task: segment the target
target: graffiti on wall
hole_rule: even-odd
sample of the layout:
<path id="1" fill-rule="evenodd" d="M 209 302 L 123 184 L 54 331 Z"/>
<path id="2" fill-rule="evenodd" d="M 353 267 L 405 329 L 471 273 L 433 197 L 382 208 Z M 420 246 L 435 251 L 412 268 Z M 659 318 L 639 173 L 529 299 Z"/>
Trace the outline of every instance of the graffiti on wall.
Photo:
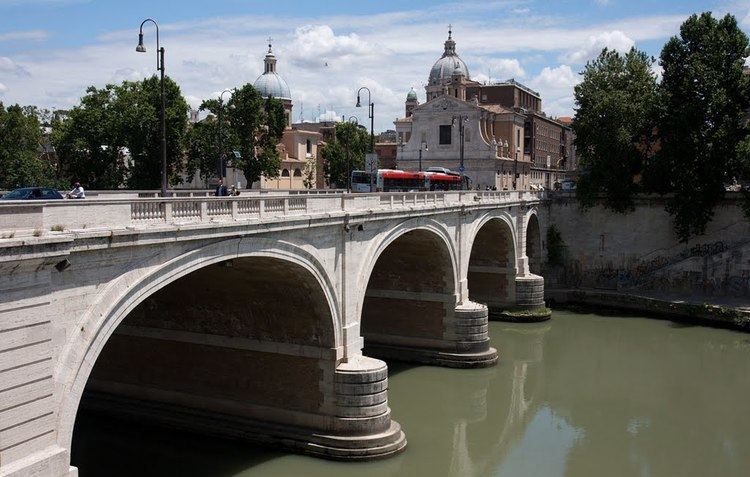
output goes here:
<path id="1" fill-rule="evenodd" d="M 632 258 L 626 263 L 589 264 L 580 258 L 566 257 L 563 265 L 545 271 L 545 275 L 549 277 L 555 286 L 570 288 L 594 288 L 626 291 L 631 290 L 651 290 L 698 293 L 709 295 L 750 296 L 750 239 L 739 242 L 718 241 L 695 245 L 671 255 L 656 255 L 645 258 Z"/>

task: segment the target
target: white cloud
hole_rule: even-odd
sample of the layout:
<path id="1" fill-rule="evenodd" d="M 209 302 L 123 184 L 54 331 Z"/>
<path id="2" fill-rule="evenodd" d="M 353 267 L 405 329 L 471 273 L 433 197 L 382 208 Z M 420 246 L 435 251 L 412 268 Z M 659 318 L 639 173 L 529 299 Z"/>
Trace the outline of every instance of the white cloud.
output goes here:
<path id="1" fill-rule="evenodd" d="M 8 32 L 0 33 L 0 41 L 41 41 L 46 39 L 49 37 L 49 33 L 44 30 L 26 30 L 22 31 L 12 31 Z"/>
<path id="2" fill-rule="evenodd" d="M 615 30 L 590 36 L 580 47 L 562 56 L 561 60 L 568 63 L 577 64 L 585 63 L 599 54 L 604 47 L 622 52 L 626 52 L 635 45 L 635 41 L 621 31 Z"/>
<path id="3" fill-rule="evenodd" d="M 581 80 L 580 75 L 576 74 L 569 65 L 562 65 L 555 67 L 546 67 L 542 69 L 540 73 L 529 82 L 529 86 L 540 93 L 543 100 L 543 108 L 545 112 L 553 116 L 568 115 L 572 115 L 573 106 L 574 102 L 573 89 Z"/>
<path id="4" fill-rule="evenodd" d="M 595 3 L 601 6 L 607 6 L 611 4 L 612 3 L 611 0 L 594 0 Z"/>
<path id="5" fill-rule="evenodd" d="M 31 75 L 26 69 L 11 59 L 7 57 L 0 57 L 0 73 L 3 73 L 3 75 L 11 75 L 23 77 L 27 77 Z"/>
<path id="6" fill-rule="evenodd" d="M 472 75 L 475 80 L 481 82 L 503 81 L 512 78 L 523 78 L 526 74 L 518 59 L 504 58 L 500 58 L 468 57 L 466 60 L 471 64 L 470 69 L 474 74 Z"/>
<path id="7" fill-rule="evenodd" d="M 661 81 L 663 74 L 664 70 L 662 66 L 661 65 L 657 63 L 653 63 L 651 66 L 651 70 L 654 75 L 656 75 L 658 81 Z"/>
<path id="8" fill-rule="evenodd" d="M 0 83 L 0 95 L 1 95 L 7 91 L 9 89 L 2 83 Z"/>
<path id="9" fill-rule="evenodd" d="M 288 55 L 288 60 L 297 66 L 311 68 L 320 68 L 339 69 L 352 63 L 359 57 L 373 55 L 377 52 L 375 45 L 362 40 L 355 32 L 348 35 L 336 35 L 330 25 L 306 25 L 296 29 L 294 35 L 294 41 L 287 47 L 280 50 Z"/>
<path id="10" fill-rule="evenodd" d="M 580 75 L 575 74 L 571 67 L 563 64 L 557 67 L 544 67 L 541 71 L 530 83 L 532 87 L 541 91 L 546 91 L 555 93 L 563 91 L 568 91 L 581 81 Z"/>
<path id="11" fill-rule="evenodd" d="M 321 114 L 317 116 L 317 121 L 322 122 L 322 121 L 326 121 L 341 122 L 342 120 L 342 116 L 340 115 L 335 111 L 326 111 Z"/>

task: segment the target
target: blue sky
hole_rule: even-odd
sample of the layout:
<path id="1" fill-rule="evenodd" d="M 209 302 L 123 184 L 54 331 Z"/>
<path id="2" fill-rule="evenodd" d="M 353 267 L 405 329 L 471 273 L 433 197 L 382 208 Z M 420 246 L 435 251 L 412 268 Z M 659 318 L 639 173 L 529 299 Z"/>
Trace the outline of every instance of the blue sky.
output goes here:
<path id="1" fill-rule="evenodd" d="M 542 93 L 545 111 L 553 115 L 570 115 L 573 110 L 572 89 L 585 62 L 605 46 L 624 50 L 634 45 L 656 57 L 667 38 L 677 33 L 680 23 L 692 12 L 734 13 L 746 31 L 750 30 L 750 0 L 693 1 L 583 0 L 536 1 L 520 0 L 445 2 L 415 0 L 407 2 L 384 1 L 262 2 L 243 0 L 204 1 L 0 0 L 0 99 L 6 103 L 36 104 L 45 107 L 67 108 L 76 103 L 87 86 L 140 78 L 154 73 L 154 30 L 146 30 L 148 54 L 136 54 L 137 28 L 143 18 L 154 17 L 161 25 L 162 42 L 167 50 L 167 73 L 178 81 L 191 105 L 224 89 L 252 82 L 261 73 L 266 37 L 273 37 L 279 72 L 289 83 L 295 104 L 294 119 L 361 114 L 353 105 L 358 86 L 370 86 L 376 106 L 376 129 L 389 128 L 394 118 L 402 114 L 404 97 L 413 86 L 424 99 L 423 86 L 432 63 L 441 55 L 448 24 L 452 22 L 459 55 L 467 62 L 471 76 L 480 81 L 516 78 Z"/>

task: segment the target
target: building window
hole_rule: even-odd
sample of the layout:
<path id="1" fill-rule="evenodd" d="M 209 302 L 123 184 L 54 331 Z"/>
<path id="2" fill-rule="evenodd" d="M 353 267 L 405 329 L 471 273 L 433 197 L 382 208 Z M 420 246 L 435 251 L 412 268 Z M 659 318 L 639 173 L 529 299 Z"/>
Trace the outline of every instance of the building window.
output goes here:
<path id="1" fill-rule="evenodd" d="M 307 154 L 311 154 L 312 152 L 312 144 L 310 139 L 307 139 L 306 142 L 306 152 Z"/>
<path id="2" fill-rule="evenodd" d="M 299 168 L 295 168 L 294 173 L 293 172 L 294 177 L 300 177 L 302 176 L 301 171 Z"/>
<path id="3" fill-rule="evenodd" d="M 451 144 L 452 130 L 452 125 L 439 125 L 439 144 L 443 145 L 447 145 Z"/>
<path id="4" fill-rule="evenodd" d="M 289 177 L 289 170 L 287 169 L 283 169 L 281 175 L 283 177 Z"/>
<path id="5" fill-rule="evenodd" d="M 464 138 L 465 142 L 470 142 L 470 130 L 468 129 L 464 129 Z"/>

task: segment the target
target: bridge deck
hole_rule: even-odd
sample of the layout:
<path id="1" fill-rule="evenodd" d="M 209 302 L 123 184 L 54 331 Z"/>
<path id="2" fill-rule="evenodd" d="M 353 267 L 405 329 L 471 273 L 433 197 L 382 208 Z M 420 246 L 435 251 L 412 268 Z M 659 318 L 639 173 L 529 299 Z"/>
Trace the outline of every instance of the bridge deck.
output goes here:
<path id="1" fill-rule="evenodd" d="M 498 205 L 541 200 L 541 193 L 537 191 L 450 191 L 446 192 L 412 192 L 402 193 L 302 195 L 298 194 L 237 196 L 233 197 L 101 198 L 78 200 L 36 201 L 0 201 L 0 240 L 33 236 L 45 236 L 70 230 L 113 228 L 139 228 L 152 226 L 232 222 L 326 214 L 387 211 L 420 208 L 448 208 L 457 206 Z"/>

